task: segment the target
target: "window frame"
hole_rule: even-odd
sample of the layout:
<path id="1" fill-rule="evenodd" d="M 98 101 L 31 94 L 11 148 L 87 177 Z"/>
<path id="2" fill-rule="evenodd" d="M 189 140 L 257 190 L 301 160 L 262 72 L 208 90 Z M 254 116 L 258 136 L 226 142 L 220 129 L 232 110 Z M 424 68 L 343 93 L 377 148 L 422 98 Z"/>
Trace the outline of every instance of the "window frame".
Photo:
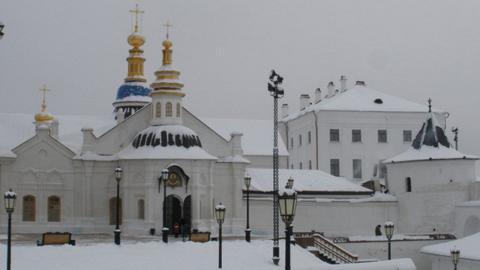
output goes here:
<path id="1" fill-rule="evenodd" d="M 388 143 L 388 133 L 386 129 L 379 129 L 377 132 L 377 139 L 378 143 Z M 381 138 L 383 138 L 383 132 L 385 136 L 384 137 L 386 139 L 382 140 L 384 139 L 381 140 Z"/>
<path id="2" fill-rule="evenodd" d="M 329 132 L 329 139 L 331 143 L 339 143 L 340 141 L 340 129 L 330 129 Z"/>
<path id="3" fill-rule="evenodd" d="M 362 136 L 361 129 L 352 129 L 352 143 L 362 143 Z M 356 133 L 357 131 L 358 133 L 358 134 Z"/>

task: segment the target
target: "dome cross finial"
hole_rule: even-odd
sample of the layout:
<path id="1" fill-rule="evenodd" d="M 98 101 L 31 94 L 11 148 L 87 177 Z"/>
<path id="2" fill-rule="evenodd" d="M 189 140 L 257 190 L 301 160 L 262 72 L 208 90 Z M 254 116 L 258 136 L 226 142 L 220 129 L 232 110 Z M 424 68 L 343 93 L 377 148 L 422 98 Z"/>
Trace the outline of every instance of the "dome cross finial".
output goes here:
<path id="1" fill-rule="evenodd" d="M 432 99 L 430 97 L 428 100 L 429 113 L 433 111 L 431 111 L 432 106 L 431 103 L 432 103 Z"/>
<path id="2" fill-rule="evenodd" d="M 135 18 L 134 32 L 138 32 L 139 25 L 138 21 L 139 17 L 139 14 L 143 14 L 145 12 L 139 9 L 139 5 L 137 3 L 135 9 L 129 11 L 134 14 Z"/>
<path id="3" fill-rule="evenodd" d="M 167 20 L 167 22 L 163 25 L 166 29 L 166 38 L 168 41 L 169 37 L 169 28 L 174 26 Z"/>
<path id="4" fill-rule="evenodd" d="M 45 86 L 45 83 L 41 89 L 39 89 L 42 93 L 43 91 L 43 95 L 41 108 L 41 112 L 45 112 L 46 108 L 47 108 L 46 101 L 46 93 L 50 91 L 52 91 Z"/>

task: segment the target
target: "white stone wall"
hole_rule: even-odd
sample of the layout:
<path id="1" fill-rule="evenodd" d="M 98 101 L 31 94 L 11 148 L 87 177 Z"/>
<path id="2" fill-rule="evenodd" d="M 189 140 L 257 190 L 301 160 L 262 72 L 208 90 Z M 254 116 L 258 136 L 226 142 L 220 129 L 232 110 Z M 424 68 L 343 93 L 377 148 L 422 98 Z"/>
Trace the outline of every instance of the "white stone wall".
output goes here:
<path id="1" fill-rule="evenodd" d="M 466 204 L 460 204 L 455 207 L 455 232 L 457 237 L 459 238 L 468 236 L 478 232 L 480 232 L 480 203 L 470 205 Z"/>
<path id="2" fill-rule="evenodd" d="M 454 228 L 455 212 L 455 205 L 460 202 L 464 202 L 470 200 L 469 191 L 471 184 L 475 178 L 475 161 L 469 160 L 434 160 L 432 161 L 426 161 L 393 163 L 387 164 L 388 177 L 387 181 L 390 192 L 397 197 L 399 209 L 399 219 L 398 230 L 403 233 L 429 233 L 438 232 L 442 233 L 453 232 Z M 412 192 L 406 192 L 405 178 L 411 177 L 412 188 Z"/>
<path id="3" fill-rule="evenodd" d="M 318 232 L 323 232 L 327 235 L 336 236 L 359 235 L 370 235 L 374 234 L 375 227 L 379 224 L 383 224 L 388 220 L 397 222 L 396 202 L 372 202 L 354 203 L 338 201 L 339 202 L 322 202 L 300 201 L 298 202 L 294 225 L 294 231 L 301 232 L 308 232 L 314 230 Z M 253 235 L 272 235 L 272 201 L 268 199 L 252 199 L 250 203 L 251 210 L 250 220 Z M 281 233 L 283 234 L 284 223 L 280 220 Z M 244 205 L 246 204 L 244 199 Z"/>

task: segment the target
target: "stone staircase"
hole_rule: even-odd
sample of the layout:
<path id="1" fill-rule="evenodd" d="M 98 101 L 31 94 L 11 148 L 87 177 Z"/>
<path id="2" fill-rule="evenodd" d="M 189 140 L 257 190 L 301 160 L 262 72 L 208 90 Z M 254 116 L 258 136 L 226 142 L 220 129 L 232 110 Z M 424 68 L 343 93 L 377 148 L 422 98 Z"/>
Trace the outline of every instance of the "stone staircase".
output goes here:
<path id="1" fill-rule="evenodd" d="M 330 264 L 339 264 L 354 263 L 358 262 L 358 255 L 353 254 L 336 244 L 324 236 L 320 233 L 314 232 L 299 232 L 294 234 L 296 243 L 303 247 L 307 249 L 312 253 L 316 255 L 321 260 Z"/>

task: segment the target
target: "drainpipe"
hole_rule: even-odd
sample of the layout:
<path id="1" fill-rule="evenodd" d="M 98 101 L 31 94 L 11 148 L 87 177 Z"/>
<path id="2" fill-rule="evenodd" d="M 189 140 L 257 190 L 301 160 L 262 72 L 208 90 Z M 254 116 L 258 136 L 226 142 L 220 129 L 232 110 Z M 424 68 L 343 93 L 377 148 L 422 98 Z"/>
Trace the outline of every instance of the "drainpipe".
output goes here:
<path id="1" fill-rule="evenodd" d="M 312 110 L 313 116 L 314 114 L 315 122 L 315 137 L 316 145 L 315 149 L 316 159 L 316 169 L 319 170 L 319 154 L 318 143 L 319 139 L 318 132 L 318 117 L 315 111 L 316 110 Z"/>

